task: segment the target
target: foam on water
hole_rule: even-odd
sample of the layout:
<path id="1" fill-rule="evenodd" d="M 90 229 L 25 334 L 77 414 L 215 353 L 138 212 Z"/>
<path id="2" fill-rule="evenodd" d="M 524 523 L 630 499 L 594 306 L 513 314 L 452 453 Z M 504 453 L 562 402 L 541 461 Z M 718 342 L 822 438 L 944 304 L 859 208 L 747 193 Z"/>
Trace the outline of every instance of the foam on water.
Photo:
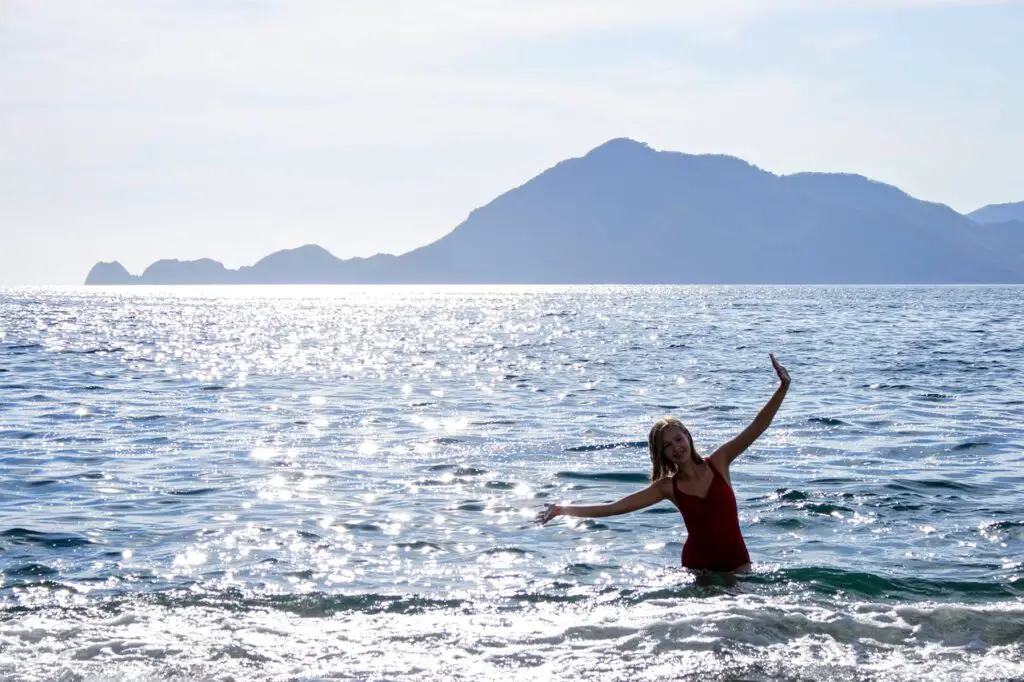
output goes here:
<path id="1" fill-rule="evenodd" d="M 141 677 L 223 679 L 287 678 L 394 679 L 660 679 L 697 676 L 703 679 L 914 679 L 1013 680 L 1024 676 L 1024 606 L 1007 604 L 972 606 L 930 603 L 887 605 L 872 601 L 809 599 L 798 594 L 766 595 L 725 588 L 666 589 L 635 600 L 604 594 L 568 600 L 529 600 L 520 604 L 324 596 L 317 594 L 254 598 L 238 593 L 184 593 L 126 600 L 68 600 L 64 605 L 31 610 L 16 621 L 7 618 L 0 628 L 0 673 L 22 679 L 131 679 Z"/>

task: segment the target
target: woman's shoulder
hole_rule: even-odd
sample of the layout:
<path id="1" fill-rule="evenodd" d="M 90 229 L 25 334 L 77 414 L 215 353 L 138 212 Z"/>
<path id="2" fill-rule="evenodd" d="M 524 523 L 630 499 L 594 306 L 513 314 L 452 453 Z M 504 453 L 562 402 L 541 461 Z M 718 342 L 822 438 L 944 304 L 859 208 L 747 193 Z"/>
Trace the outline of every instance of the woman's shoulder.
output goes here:
<path id="1" fill-rule="evenodd" d="M 653 484 L 665 497 L 670 497 L 672 494 L 672 489 L 674 482 L 675 474 L 667 474 L 654 481 Z"/>
<path id="2" fill-rule="evenodd" d="M 711 468 L 716 473 L 731 485 L 731 481 L 729 469 L 729 462 L 723 457 L 716 457 L 717 452 L 704 460 Z"/>

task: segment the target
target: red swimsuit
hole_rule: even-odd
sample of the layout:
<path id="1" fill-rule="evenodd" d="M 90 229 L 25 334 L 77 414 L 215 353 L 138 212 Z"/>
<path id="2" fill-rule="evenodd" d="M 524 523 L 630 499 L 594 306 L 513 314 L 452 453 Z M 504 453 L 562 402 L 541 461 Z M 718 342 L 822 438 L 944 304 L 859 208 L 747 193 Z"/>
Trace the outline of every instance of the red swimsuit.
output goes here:
<path id="1" fill-rule="evenodd" d="M 713 479 L 704 498 L 679 491 L 676 484 L 678 473 L 673 477 L 672 486 L 674 502 L 682 514 L 688 535 L 682 551 L 682 567 L 718 571 L 731 571 L 751 562 L 740 530 L 736 498 L 730 485 L 714 466 L 707 462 L 713 474 Z"/>

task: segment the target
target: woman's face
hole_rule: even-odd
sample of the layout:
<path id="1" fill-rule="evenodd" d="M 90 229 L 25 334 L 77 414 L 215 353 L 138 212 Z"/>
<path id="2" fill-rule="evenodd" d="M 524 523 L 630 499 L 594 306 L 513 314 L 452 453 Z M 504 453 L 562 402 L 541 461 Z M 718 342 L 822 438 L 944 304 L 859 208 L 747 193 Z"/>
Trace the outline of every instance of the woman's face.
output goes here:
<path id="1" fill-rule="evenodd" d="M 678 469 L 687 460 L 691 458 L 691 446 L 689 436 L 681 429 L 674 426 L 670 426 L 663 431 L 662 438 L 662 453 L 666 460 L 671 461 Z"/>

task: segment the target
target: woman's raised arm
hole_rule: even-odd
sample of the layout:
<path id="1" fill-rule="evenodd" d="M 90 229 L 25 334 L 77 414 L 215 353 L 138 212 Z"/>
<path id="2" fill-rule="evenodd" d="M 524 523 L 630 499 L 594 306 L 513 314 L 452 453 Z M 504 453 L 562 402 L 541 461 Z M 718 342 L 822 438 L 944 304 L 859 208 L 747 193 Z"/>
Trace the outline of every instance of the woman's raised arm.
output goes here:
<path id="1" fill-rule="evenodd" d="M 535 521 L 541 526 L 557 516 L 570 516 L 594 518 L 625 514 L 645 508 L 655 504 L 665 498 L 664 485 L 661 481 L 656 481 L 643 490 L 629 495 L 613 503 L 600 505 L 569 505 L 563 506 L 552 504 L 545 505 L 545 509 L 538 513 Z"/>
<path id="2" fill-rule="evenodd" d="M 790 385 L 790 378 L 787 370 L 778 363 L 774 355 L 769 353 L 772 365 L 781 383 L 773 395 L 757 415 L 751 424 L 735 437 L 721 446 L 709 458 L 719 465 L 720 470 L 727 471 L 729 464 L 752 444 L 769 426 L 782 403 Z"/>

